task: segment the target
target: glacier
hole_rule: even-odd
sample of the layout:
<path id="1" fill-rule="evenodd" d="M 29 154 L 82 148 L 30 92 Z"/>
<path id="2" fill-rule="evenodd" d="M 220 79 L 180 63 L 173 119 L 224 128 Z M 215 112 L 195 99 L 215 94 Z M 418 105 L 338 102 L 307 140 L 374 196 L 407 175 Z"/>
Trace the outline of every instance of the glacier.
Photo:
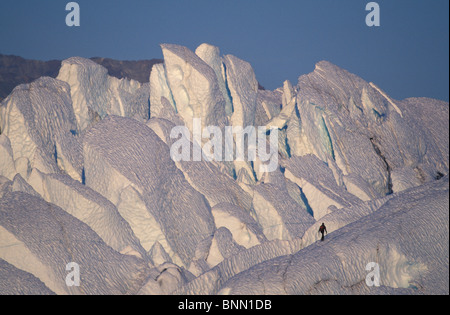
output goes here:
<path id="1" fill-rule="evenodd" d="M 70 87 L 70 92 L 77 124 L 79 130 L 84 130 L 95 122 L 107 115 L 116 115 L 133 117 L 148 118 L 148 103 L 143 102 L 137 103 L 133 103 L 133 97 L 139 95 L 142 85 L 137 81 L 125 79 L 118 79 L 108 75 L 107 70 L 93 61 L 78 57 L 74 57 L 63 61 L 58 75 L 56 79 L 67 83 Z"/>
<path id="2" fill-rule="evenodd" d="M 249 62 L 229 54 L 222 56 L 218 47 L 205 43 L 193 50 L 176 44 L 160 44 L 164 62 L 153 66 L 146 83 L 112 77 L 104 67 L 80 56 L 63 60 L 57 79 L 42 77 L 31 83 L 18 86 L 0 104 L 0 294 L 51 295 L 94 294 L 117 295 L 229 295 L 402 294 L 449 294 L 449 106 L 448 102 L 427 98 L 393 99 L 378 86 L 327 61 L 319 61 L 312 72 L 300 76 L 297 82 L 284 81 L 273 91 L 260 89 L 254 70 Z M 201 121 L 202 127 L 215 126 L 224 133 L 226 127 L 265 127 L 267 137 L 257 138 L 257 151 L 270 146 L 271 130 L 278 130 L 278 164 L 272 173 L 261 167 L 262 160 L 172 160 L 170 151 L 177 139 L 171 138 L 171 130 L 182 125 L 193 134 L 195 121 Z M 68 274 L 67 265 L 73 262 L 80 266 L 81 286 L 69 286 L 65 280 Z M 365 281 L 372 263 L 379 265 L 380 286 L 371 286 Z M 329 232 L 322 243 L 317 230 L 323 222 Z M 222 149 L 240 144 L 234 136 L 229 143 L 221 142 Z M 188 141 L 189 148 L 205 145 L 193 138 Z"/>

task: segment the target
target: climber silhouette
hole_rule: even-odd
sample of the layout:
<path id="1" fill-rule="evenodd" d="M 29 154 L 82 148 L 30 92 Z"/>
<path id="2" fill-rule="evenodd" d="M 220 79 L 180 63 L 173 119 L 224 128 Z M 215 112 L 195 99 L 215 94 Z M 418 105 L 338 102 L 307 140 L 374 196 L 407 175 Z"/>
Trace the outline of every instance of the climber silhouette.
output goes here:
<path id="1" fill-rule="evenodd" d="M 323 222 L 319 229 L 319 233 L 322 233 L 321 241 L 324 241 L 324 236 L 326 232 L 327 234 L 327 230 L 326 227 L 324 223 Z"/>

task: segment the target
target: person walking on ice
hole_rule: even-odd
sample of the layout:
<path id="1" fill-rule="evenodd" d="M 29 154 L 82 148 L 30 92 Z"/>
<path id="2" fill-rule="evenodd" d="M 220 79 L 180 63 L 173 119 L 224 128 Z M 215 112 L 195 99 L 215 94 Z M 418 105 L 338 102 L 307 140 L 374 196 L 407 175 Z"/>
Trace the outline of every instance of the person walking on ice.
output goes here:
<path id="1" fill-rule="evenodd" d="M 327 231 L 326 227 L 324 223 L 323 222 L 319 229 L 319 233 L 321 233 L 322 234 L 321 241 L 325 241 L 324 240 L 325 233 L 328 234 Z"/>

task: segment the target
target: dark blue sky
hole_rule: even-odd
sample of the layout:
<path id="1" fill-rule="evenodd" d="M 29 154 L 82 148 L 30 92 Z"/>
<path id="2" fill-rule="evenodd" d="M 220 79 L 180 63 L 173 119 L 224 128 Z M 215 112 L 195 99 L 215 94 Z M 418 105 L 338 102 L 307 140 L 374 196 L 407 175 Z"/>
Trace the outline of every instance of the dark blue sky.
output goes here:
<path id="1" fill-rule="evenodd" d="M 420 96 L 449 100 L 449 0 L 378 0 L 381 10 L 381 27 L 370 28 L 365 24 L 367 0 L 134 0 L 78 0 L 81 10 L 81 26 L 69 28 L 65 24 L 67 0 L 0 0 L 0 53 L 20 55 L 27 58 L 44 60 L 63 59 L 73 56 L 91 57 L 98 56 L 126 60 L 162 58 L 159 43 L 172 43 L 184 45 L 193 50 L 201 43 L 206 42 L 218 46 L 223 54 L 232 54 L 251 63 L 261 84 L 270 90 L 279 87 L 286 78 L 296 85 L 298 76 L 311 72 L 318 61 L 327 60 L 360 76 L 364 79 L 375 83 L 396 99 Z"/>

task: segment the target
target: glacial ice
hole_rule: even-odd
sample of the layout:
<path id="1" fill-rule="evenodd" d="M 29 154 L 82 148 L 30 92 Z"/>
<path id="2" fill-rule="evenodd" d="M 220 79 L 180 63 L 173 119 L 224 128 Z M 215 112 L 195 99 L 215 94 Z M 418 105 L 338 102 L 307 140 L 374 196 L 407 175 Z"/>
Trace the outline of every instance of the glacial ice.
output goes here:
<path id="1" fill-rule="evenodd" d="M 81 180 L 81 153 L 79 149 L 78 138 L 73 134 L 78 132 L 69 91 L 69 86 L 63 82 L 47 77 L 43 77 L 29 84 L 21 85 L 15 88 L 11 95 L 3 102 L 0 108 L 1 113 L 0 126 L 3 135 L 9 138 L 15 163 L 20 170 L 26 170 L 28 162 L 30 169 L 36 167 L 46 173 L 57 173 L 64 171 L 74 178 Z"/>
<path id="2" fill-rule="evenodd" d="M 181 161 L 176 163 L 177 168 L 183 172 L 184 176 L 191 186 L 205 197 L 212 208 L 221 203 L 228 203 L 236 205 L 250 212 L 251 207 L 252 197 L 246 192 L 230 177 L 228 172 L 223 173 L 220 168 L 227 169 L 226 165 L 219 165 L 205 161 Z M 152 118 L 147 124 L 159 137 L 166 145 L 170 148 L 177 139 L 170 139 L 170 131 L 176 126 L 172 122 L 162 119 Z M 191 153 L 193 144 L 191 142 Z"/>
<path id="3" fill-rule="evenodd" d="M 260 126 L 265 126 L 266 124 L 280 113 L 283 95 L 283 93 L 279 89 L 274 91 L 264 90 L 258 90 L 257 95 L 257 102 L 255 114 L 255 125 Z"/>
<path id="4" fill-rule="evenodd" d="M 0 293 L 3 295 L 55 295 L 55 293 L 48 289 L 42 281 L 38 278 L 31 274 L 19 269 L 5 261 L 0 258 L 0 286 L 1 290 Z"/>
<path id="5" fill-rule="evenodd" d="M 138 237 L 143 235 L 152 234 L 154 238 L 152 242 L 159 241 L 175 262 L 184 264 L 188 266 L 194 255 L 196 245 L 205 238 L 213 233 L 214 223 L 209 207 L 205 201 L 204 197 L 192 188 L 170 158 L 169 149 L 149 127 L 133 119 L 114 116 L 109 116 L 88 130 L 84 138 L 84 150 L 86 185 L 97 191 L 107 198 L 121 210 L 120 204 L 126 211 L 130 209 L 131 200 L 126 201 L 129 207 L 123 205 L 123 201 L 134 195 L 142 216 L 149 222 L 155 222 L 150 226 L 140 226 L 136 220 L 132 227 Z M 115 148 L 114 143 L 122 143 L 120 149 Z"/>
<path id="6" fill-rule="evenodd" d="M 241 127 L 253 126 L 255 121 L 255 115 L 257 100 L 258 84 L 253 69 L 249 63 L 232 55 L 226 55 L 224 58 L 224 63 L 226 67 L 226 76 L 231 97 L 233 101 L 233 113 L 231 119 L 231 124 L 234 126 L 243 126 Z"/>
<path id="7" fill-rule="evenodd" d="M 260 183 L 254 187 L 253 200 L 253 206 L 255 217 L 262 227 L 264 233 L 269 240 L 290 240 L 301 237 L 308 227 L 315 222 L 314 218 L 308 213 L 307 209 L 290 196 L 286 183 L 280 171 L 276 171 L 271 174 L 271 178 L 264 183 Z"/>
<path id="8" fill-rule="evenodd" d="M 175 112 L 176 108 L 175 102 L 173 99 L 172 93 L 168 85 L 165 68 L 163 64 L 155 64 L 152 68 L 150 76 L 150 105 L 150 117 L 154 117 L 165 118 L 161 116 L 164 108 L 162 101 L 163 96 L 169 103 Z"/>
<path id="9" fill-rule="evenodd" d="M 377 211 L 339 229 L 330 235 L 324 243 L 318 242 L 299 251 L 292 255 L 282 256 L 255 266 L 235 276 L 222 285 L 221 291 L 230 294 L 401 294 L 446 294 L 448 290 L 448 232 L 448 176 L 446 179 L 401 193 L 387 202 Z M 377 262 L 380 267 L 380 287 L 368 287 L 365 280 L 368 273 L 365 268 L 369 262 Z M 425 207 L 431 211 L 424 211 Z"/>
<path id="10" fill-rule="evenodd" d="M 88 59 L 78 57 L 74 57 L 63 61 L 57 79 L 66 82 L 70 85 L 70 92 L 72 100 L 78 128 L 80 131 L 84 130 L 107 115 L 115 115 L 132 117 L 139 113 L 145 117 L 148 113 L 148 103 L 136 104 L 144 107 L 144 109 L 138 110 L 132 100 L 133 95 L 141 88 L 141 84 L 137 81 L 125 79 L 118 79 L 108 75 L 107 69 Z"/>
<path id="11" fill-rule="evenodd" d="M 216 74 L 212 68 L 196 54 L 185 47 L 171 44 L 161 44 L 164 59 L 165 71 L 168 85 L 170 88 L 177 111 L 184 121 L 189 130 L 193 132 L 193 118 L 200 118 L 202 122 L 203 126 L 225 126 L 226 121 L 225 106 L 225 99 L 220 90 Z"/>
<path id="12" fill-rule="evenodd" d="M 115 206 L 107 199 L 92 189 L 65 175 L 53 174 L 41 174 L 42 183 L 40 183 L 43 194 L 40 196 L 45 200 L 61 208 L 76 218 L 85 223 L 106 242 L 110 246 L 117 251 L 120 252 L 126 251 L 128 247 L 132 248 L 138 257 L 145 258 L 146 253 L 133 233 L 128 223 L 124 220 Z M 26 184 L 18 185 L 15 189 L 16 178 L 13 184 L 13 191 L 22 191 L 30 193 L 29 187 L 20 188 Z"/>
<path id="13" fill-rule="evenodd" d="M 285 176 L 302 188 L 304 194 L 314 214 L 314 218 L 318 220 L 325 215 L 329 213 L 331 205 L 338 209 L 359 203 L 361 200 L 347 191 L 343 186 L 338 184 L 332 170 L 323 162 L 314 155 L 307 155 L 300 157 L 292 157 L 285 165 Z"/>
<path id="14" fill-rule="evenodd" d="M 286 81 L 275 91 L 259 90 L 254 71 L 249 63 L 231 55 L 221 56 L 218 47 L 203 43 L 194 52 L 180 45 L 162 44 L 164 62 L 153 67 L 148 83 L 112 78 L 105 68 L 78 56 L 64 61 L 57 79 L 43 77 L 29 84 L 18 86 L 0 105 L 0 294 L 375 294 L 448 294 L 448 192 L 449 146 L 448 103 L 426 98 L 393 99 L 378 86 L 325 61 L 318 62 L 312 73 L 300 76 L 297 84 Z M 169 151 L 176 140 L 169 137 L 174 126 L 186 126 L 192 132 L 194 118 L 201 119 L 203 126 L 275 127 L 278 131 L 278 166 L 274 172 L 260 171 L 261 161 L 172 161 Z M 381 287 L 370 287 L 365 284 L 366 264 L 377 261 L 381 272 Z M 64 281 L 68 272 L 65 268 L 72 261 L 81 266 L 81 287 L 68 287 Z M 318 229 L 324 222 L 329 233 L 321 243 Z"/>
<path id="15" fill-rule="evenodd" d="M 244 211 L 240 208 L 234 205 L 225 203 L 221 203 L 212 208 L 212 212 L 216 227 L 219 228 L 224 227 L 228 229 L 232 235 L 236 243 L 248 249 L 252 247 L 267 241 L 267 239 L 261 227 L 250 214 Z"/>
<path id="16" fill-rule="evenodd" d="M 12 180 L 16 172 L 14 158 L 9 138 L 6 135 L 2 134 L 0 136 L 0 163 L 2 166 L 0 169 L 0 176 L 4 176 L 10 180 Z"/>
<path id="17" fill-rule="evenodd" d="M 227 116 L 231 116 L 233 112 L 233 105 L 231 101 L 231 97 L 227 83 L 227 75 L 225 72 L 225 67 L 221 56 L 219 48 L 205 43 L 195 49 L 195 54 L 198 56 L 213 69 L 216 75 L 218 85 L 221 92 L 225 100 L 225 113 Z"/>
<path id="18" fill-rule="evenodd" d="M 86 225 L 58 207 L 46 202 L 42 199 L 20 192 L 12 192 L 3 197 L 0 201 L 0 259 L 40 279 L 48 289 L 57 294 L 129 294 L 136 293 L 143 283 L 143 278 L 149 268 L 144 260 L 128 255 L 122 255 L 105 244 L 103 240 Z M 67 274 L 66 265 L 71 262 L 78 263 L 83 276 L 80 287 L 68 287 L 65 281 Z M 42 289 L 42 293 L 48 292 Z"/>

